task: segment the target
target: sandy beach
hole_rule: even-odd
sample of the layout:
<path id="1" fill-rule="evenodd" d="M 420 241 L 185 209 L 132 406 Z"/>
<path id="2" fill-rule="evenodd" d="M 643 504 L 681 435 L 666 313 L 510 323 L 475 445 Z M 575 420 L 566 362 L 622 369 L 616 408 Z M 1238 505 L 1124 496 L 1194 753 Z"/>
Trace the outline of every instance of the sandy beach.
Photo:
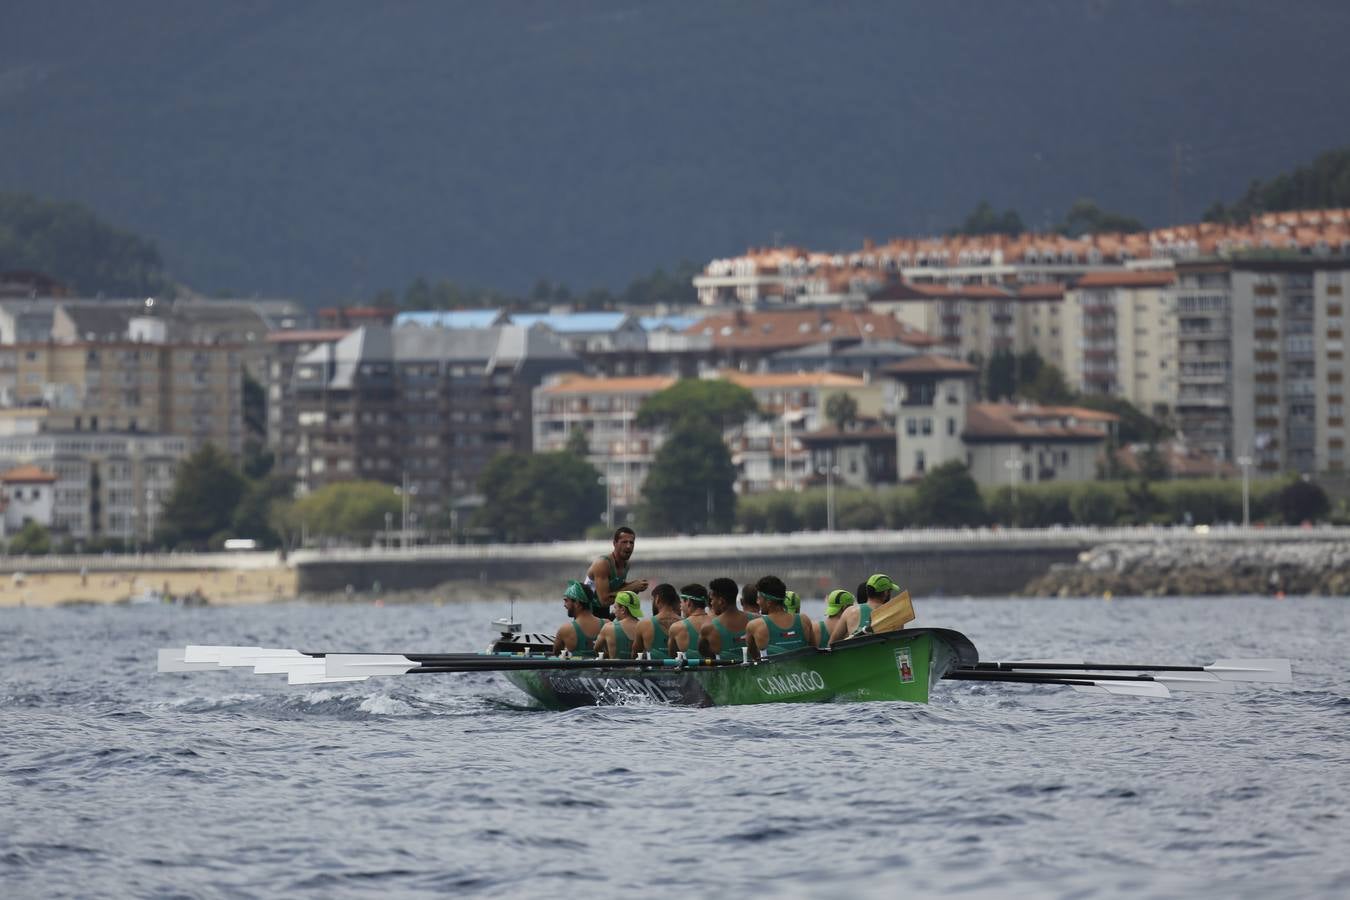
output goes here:
<path id="1" fill-rule="evenodd" d="M 76 572 L 34 573 L 17 573 L 0 575 L 0 607 L 38 606 L 46 607 L 78 603 L 117 603 L 144 596 L 153 591 L 179 596 L 197 592 L 211 605 L 253 604 L 292 599 L 296 596 L 296 574 L 287 566 L 267 569 L 245 570 L 150 570 L 135 572 L 94 572 L 83 575 Z"/>

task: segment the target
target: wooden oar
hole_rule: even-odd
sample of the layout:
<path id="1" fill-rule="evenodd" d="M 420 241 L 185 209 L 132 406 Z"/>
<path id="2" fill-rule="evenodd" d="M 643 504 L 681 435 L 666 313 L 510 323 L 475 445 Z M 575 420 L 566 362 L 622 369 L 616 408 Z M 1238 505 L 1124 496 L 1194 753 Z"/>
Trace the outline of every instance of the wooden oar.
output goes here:
<path id="1" fill-rule="evenodd" d="M 906 589 L 872 612 L 870 627 L 872 633 L 883 633 L 898 630 L 914 619 L 915 615 L 910 597 Z"/>

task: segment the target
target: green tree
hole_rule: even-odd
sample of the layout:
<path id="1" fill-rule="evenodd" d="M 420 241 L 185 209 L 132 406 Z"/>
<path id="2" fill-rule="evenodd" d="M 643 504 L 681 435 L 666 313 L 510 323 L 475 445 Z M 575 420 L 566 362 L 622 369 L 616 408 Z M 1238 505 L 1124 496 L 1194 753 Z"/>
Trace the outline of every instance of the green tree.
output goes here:
<path id="1" fill-rule="evenodd" d="M 164 272 L 160 253 L 152 242 L 107 224 L 86 208 L 77 204 L 46 201 L 28 194 L 0 193 L 0 270 L 23 269 L 37 270 L 63 281 L 79 293 L 90 297 L 100 293 L 117 296 L 167 295 L 173 293 L 173 285 Z"/>
<path id="2" fill-rule="evenodd" d="M 580 459 L 586 460 L 590 453 L 590 447 L 588 438 L 585 429 L 575 426 L 568 434 L 565 446 L 565 451 Z"/>
<path id="3" fill-rule="evenodd" d="M 1323 152 L 1309 164 L 1279 175 L 1268 182 L 1253 181 L 1243 196 L 1229 207 L 1221 202 L 1213 205 L 1204 215 L 1205 222 L 1243 222 L 1262 212 L 1307 209 L 1350 207 L 1350 146 Z"/>
<path id="4" fill-rule="evenodd" d="M 1171 473 L 1169 465 L 1155 443 L 1149 443 L 1137 457 L 1141 476 L 1148 481 L 1154 481 L 1163 480 L 1170 477 Z"/>
<path id="5" fill-rule="evenodd" d="M 1121 444 L 1140 443 L 1157 443 L 1171 437 L 1175 432 L 1168 425 L 1144 413 L 1126 399 L 1114 396 L 1097 394 L 1077 395 L 1073 402 L 1078 406 L 1114 414 L 1120 418 L 1117 428 L 1117 436 Z"/>
<path id="6" fill-rule="evenodd" d="M 1130 233 L 1144 231 L 1144 226 L 1139 220 L 1113 212 L 1102 211 L 1092 200 L 1084 198 L 1076 201 L 1070 208 L 1063 221 L 1056 229 L 1059 233 L 1069 236 L 1090 235 L 1102 233 Z"/>
<path id="7" fill-rule="evenodd" d="M 954 460 L 933 468 L 917 486 L 914 513 L 917 524 L 932 527 L 952 527 L 984 524 L 989 517 L 978 487 L 963 463 Z"/>
<path id="8" fill-rule="evenodd" d="M 51 542 L 49 531 L 38 523 L 33 521 L 28 521 L 23 526 L 9 541 L 8 552 L 12 555 L 45 555 L 50 552 Z"/>
<path id="9" fill-rule="evenodd" d="M 245 430 L 247 435 L 261 441 L 266 439 L 267 425 L 267 412 L 266 393 L 262 384 L 245 371 L 243 375 L 242 405 Z"/>
<path id="10" fill-rule="evenodd" d="M 1010 351 L 1003 349 L 998 349 L 991 354 L 986 364 L 985 373 L 985 398 L 992 403 L 1012 397 L 1017 392 L 1016 359 Z"/>
<path id="11" fill-rule="evenodd" d="M 950 234 L 975 236 L 999 234 L 1011 236 L 1017 236 L 1026 230 L 1020 216 L 1015 210 L 1009 209 L 1000 214 L 995 211 L 991 204 L 986 201 L 982 201 L 966 218 L 961 226 L 952 230 Z"/>
<path id="12" fill-rule="evenodd" d="M 829 395 L 825 403 L 825 415 L 834 425 L 838 431 L 843 432 L 847 426 L 857 419 L 858 407 L 856 400 L 851 394 L 839 392 Z"/>
<path id="13" fill-rule="evenodd" d="M 686 418 L 678 421 L 657 453 L 643 487 L 644 499 L 639 518 L 644 530 L 656 533 L 712 533 L 728 531 L 735 520 L 736 500 L 734 489 L 736 470 L 720 431 L 706 421 Z"/>
<path id="14" fill-rule="evenodd" d="M 484 470 L 478 482 L 485 501 L 474 517 L 475 524 L 488 529 L 509 542 L 546 541 L 577 538 L 602 514 L 606 506 L 606 498 L 599 471 L 579 456 L 565 451 L 543 454 L 504 453 L 495 457 Z"/>
<path id="15" fill-rule="evenodd" d="M 251 538 L 257 540 L 261 546 L 270 549 L 282 545 L 282 537 L 274 525 L 278 521 L 277 506 L 288 502 L 293 494 L 294 484 L 290 478 L 278 473 L 267 475 L 251 483 L 235 509 L 231 529 L 234 535 L 241 538 Z"/>
<path id="16" fill-rule="evenodd" d="M 1091 483 L 1075 486 L 1070 501 L 1070 506 L 1074 522 L 1081 525 L 1098 526 L 1113 525 L 1116 521 L 1119 507 L 1115 491 L 1108 486 Z"/>
<path id="17" fill-rule="evenodd" d="M 246 481 L 228 457 L 214 445 L 208 443 L 179 464 L 173 489 L 164 506 L 158 522 L 156 541 L 172 545 L 183 544 L 204 549 L 211 538 L 229 527 L 238 504 L 247 489 Z"/>
<path id="18" fill-rule="evenodd" d="M 723 429 L 743 421 L 758 409 L 752 393 L 745 388 L 723 379 L 684 379 L 666 389 L 648 397 L 639 410 L 636 421 L 640 427 L 673 426 L 686 417 L 712 423 Z"/>
<path id="19" fill-rule="evenodd" d="M 1046 364 L 1039 371 L 1034 381 L 1023 386 L 1021 394 L 1029 400 L 1046 405 L 1062 405 L 1074 402 L 1076 398 L 1074 393 L 1068 386 L 1060 369 L 1054 365 Z"/>
<path id="20" fill-rule="evenodd" d="M 1292 524 L 1299 524 L 1306 521 L 1314 521 L 1324 518 L 1330 512 L 1331 506 L 1327 492 L 1319 485 L 1309 480 L 1295 479 L 1279 491 L 1276 504 L 1285 523 Z"/>
<path id="21" fill-rule="evenodd" d="M 390 515 L 396 527 L 401 526 L 402 499 L 390 484 L 374 481 L 344 481 L 330 484 L 305 495 L 289 505 L 281 504 L 272 507 L 269 523 L 277 533 L 296 534 L 306 529 L 310 534 L 364 542 L 385 528 L 385 514 Z"/>

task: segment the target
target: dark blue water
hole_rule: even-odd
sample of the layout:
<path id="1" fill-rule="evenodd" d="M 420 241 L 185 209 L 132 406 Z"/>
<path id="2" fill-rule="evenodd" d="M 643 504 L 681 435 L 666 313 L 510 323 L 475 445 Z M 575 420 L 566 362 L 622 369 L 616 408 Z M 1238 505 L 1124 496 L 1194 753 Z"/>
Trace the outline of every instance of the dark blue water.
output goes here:
<path id="1" fill-rule="evenodd" d="M 0 889 L 6 897 L 125 896 L 243 897 L 621 894 L 902 895 L 1077 897 L 1343 897 L 1350 886 L 1350 701 L 1346 601 L 1328 599 L 920 600 L 919 623 L 965 630 L 987 659 L 1081 655 L 1093 660 L 1208 662 L 1223 656 L 1289 656 L 1296 683 L 1225 695 L 1176 693 L 1171 701 L 1098 696 L 1051 688 L 947 683 L 931 704 L 774 705 L 705 710 L 632 707 L 555 712 L 536 711 L 496 675 L 419 676 L 304 689 L 244 670 L 156 676 L 155 648 L 210 643 L 354 650 L 474 650 L 488 642 L 499 604 L 209 608 L 0 609 Z M 552 602 L 516 608 L 528 626 L 553 626 L 561 608 Z"/>

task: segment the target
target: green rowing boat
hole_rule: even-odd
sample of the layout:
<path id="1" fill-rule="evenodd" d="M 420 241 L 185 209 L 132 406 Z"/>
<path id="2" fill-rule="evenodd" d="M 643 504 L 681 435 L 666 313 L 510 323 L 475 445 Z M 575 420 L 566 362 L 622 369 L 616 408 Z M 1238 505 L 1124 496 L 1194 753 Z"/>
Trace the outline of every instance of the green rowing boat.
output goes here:
<path id="1" fill-rule="evenodd" d="M 689 665 L 644 669 L 517 669 L 502 673 L 513 684 L 547 708 L 562 709 L 581 706 L 650 703 L 703 707 L 782 702 L 867 701 L 902 701 L 927 703 L 930 689 L 952 669 L 977 665 L 979 652 L 959 631 L 935 628 L 918 628 L 857 637 L 826 651 L 807 647 L 744 665 L 701 666 L 691 661 Z"/>

